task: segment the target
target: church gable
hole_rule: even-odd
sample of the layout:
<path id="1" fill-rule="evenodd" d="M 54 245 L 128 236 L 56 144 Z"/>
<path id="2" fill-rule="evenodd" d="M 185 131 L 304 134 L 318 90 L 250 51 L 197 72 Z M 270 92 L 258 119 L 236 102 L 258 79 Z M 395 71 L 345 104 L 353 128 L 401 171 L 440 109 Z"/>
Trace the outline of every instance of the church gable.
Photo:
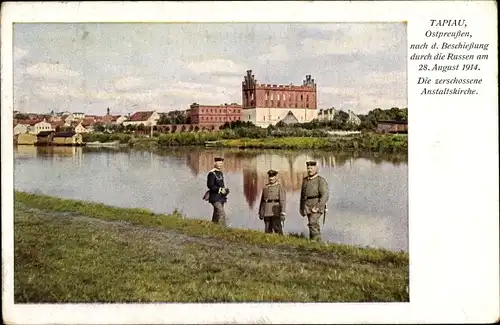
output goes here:
<path id="1" fill-rule="evenodd" d="M 290 111 L 288 111 L 288 113 L 281 119 L 281 123 L 282 122 L 286 124 L 292 124 L 299 123 L 299 122 L 296 116 Z"/>

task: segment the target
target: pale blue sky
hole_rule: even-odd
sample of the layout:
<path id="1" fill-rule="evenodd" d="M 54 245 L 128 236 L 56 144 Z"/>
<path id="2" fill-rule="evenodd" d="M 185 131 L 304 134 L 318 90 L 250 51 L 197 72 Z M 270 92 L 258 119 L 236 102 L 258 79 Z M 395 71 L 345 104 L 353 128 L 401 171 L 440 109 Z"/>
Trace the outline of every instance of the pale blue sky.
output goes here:
<path id="1" fill-rule="evenodd" d="M 406 25 L 401 23 L 317 24 L 215 24 L 149 24 L 144 23 L 132 24 L 79 24 L 75 23 L 43 24 L 14 24 L 14 108 L 25 112 L 80 111 L 90 114 L 105 114 L 107 106 L 116 114 L 152 109 L 163 111 L 186 109 L 194 102 L 205 104 L 241 103 L 241 83 L 247 70 L 251 69 L 259 83 L 301 84 L 306 74 L 311 74 L 318 86 L 318 108 L 335 107 L 363 114 L 374 108 L 407 107 L 406 58 Z"/>

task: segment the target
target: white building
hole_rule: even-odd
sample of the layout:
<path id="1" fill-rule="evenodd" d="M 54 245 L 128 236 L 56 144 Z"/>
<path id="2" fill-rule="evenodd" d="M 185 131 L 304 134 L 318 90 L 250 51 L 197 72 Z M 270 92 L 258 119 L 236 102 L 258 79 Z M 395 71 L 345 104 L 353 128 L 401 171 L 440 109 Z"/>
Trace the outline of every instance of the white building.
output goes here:
<path id="1" fill-rule="evenodd" d="M 265 128 L 272 124 L 272 125 L 276 125 L 278 122 L 282 121 L 288 124 L 287 121 L 294 120 L 294 119 L 299 123 L 306 123 L 311 121 L 317 118 L 317 110 L 305 108 L 274 108 L 259 107 L 251 109 L 243 109 L 243 121 L 247 122 L 251 122 L 257 126 Z"/>
<path id="2" fill-rule="evenodd" d="M 75 112 L 71 114 L 71 116 L 74 120 L 77 119 L 84 119 L 85 117 L 85 113 L 81 112 Z"/>
<path id="3" fill-rule="evenodd" d="M 90 129 L 83 126 L 81 121 L 75 128 L 75 133 L 88 133 L 92 131 Z"/>
<path id="4" fill-rule="evenodd" d="M 130 118 L 122 123 L 124 126 L 131 125 L 136 125 L 153 126 L 157 125 L 158 120 L 160 119 L 160 115 L 155 111 L 139 111 L 131 115 Z"/>
<path id="5" fill-rule="evenodd" d="M 13 130 L 13 134 L 15 135 L 29 133 L 29 132 L 31 128 L 29 124 L 23 123 L 17 123 Z"/>
<path id="6" fill-rule="evenodd" d="M 318 120 L 323 121 L 332 121 L 334 118 L 337 112 L 337 110 L 336 109 L 332 107 L 333 108 L 321 109 L 319 110 L 318 115 Z"/>
<path id="7" fill-rule="evenodd" d="M 361 124 L 361 120 L 353 111 L 349 110 L 348 111 L 349 117 L 347 122 L 355 125 L 359 125 Z"/>
<path id="8" fill-rule="evenodd" d="M 54 131 L 54 129 L 50 123 L 48 123 L 44 118 L 44 120 L 37 123 L 30 129 L 30 133 L 33 134 L 37 134 L 42 131 Z"/>

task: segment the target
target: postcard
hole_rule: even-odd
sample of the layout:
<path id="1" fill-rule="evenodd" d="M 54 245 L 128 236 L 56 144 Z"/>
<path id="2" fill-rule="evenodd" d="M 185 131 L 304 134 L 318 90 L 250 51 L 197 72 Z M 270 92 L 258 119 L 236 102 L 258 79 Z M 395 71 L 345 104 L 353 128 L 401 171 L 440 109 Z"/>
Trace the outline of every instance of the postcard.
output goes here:
<path id="1" fill-rule="evenodd" d="M 3 316 L 8 324 L 168 324 L 277 323 L 284 324 L 493 322 L 499 318 L 498 173 L 498 83 L 497 22 L 492 1 L 378 2 L 185 2 L 23 3 L 9 2 L 2 5 L 2 241 Z"/>

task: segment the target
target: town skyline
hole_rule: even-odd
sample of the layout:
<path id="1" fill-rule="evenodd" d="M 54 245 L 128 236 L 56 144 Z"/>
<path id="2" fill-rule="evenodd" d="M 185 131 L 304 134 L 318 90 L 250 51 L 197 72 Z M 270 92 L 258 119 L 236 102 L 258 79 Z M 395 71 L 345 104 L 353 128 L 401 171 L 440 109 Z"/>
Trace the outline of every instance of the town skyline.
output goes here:
<path id="1" fill-rule="evenodd" d="M 242 103 L 241 84 L 247 70 L 253 70 L 258 83 L 299 85 L 307 74 L 312 75 L 318 86 L 318 109 L 335 107 L 341 110 L 364 114 L 375 108 L 406 107 L 406 27 L 405 23 L 313 24 L 132 24 L 71 24 L 14 24 L 14 111 L 38 113 L 70 111 L 102 115 L 108 106 L 114 114 L 125 114 L 137 111 L 155 110 L 161 112 L 187 109 L 194 102 L 206 105 L 218 105 L 226 103 Z"/>

